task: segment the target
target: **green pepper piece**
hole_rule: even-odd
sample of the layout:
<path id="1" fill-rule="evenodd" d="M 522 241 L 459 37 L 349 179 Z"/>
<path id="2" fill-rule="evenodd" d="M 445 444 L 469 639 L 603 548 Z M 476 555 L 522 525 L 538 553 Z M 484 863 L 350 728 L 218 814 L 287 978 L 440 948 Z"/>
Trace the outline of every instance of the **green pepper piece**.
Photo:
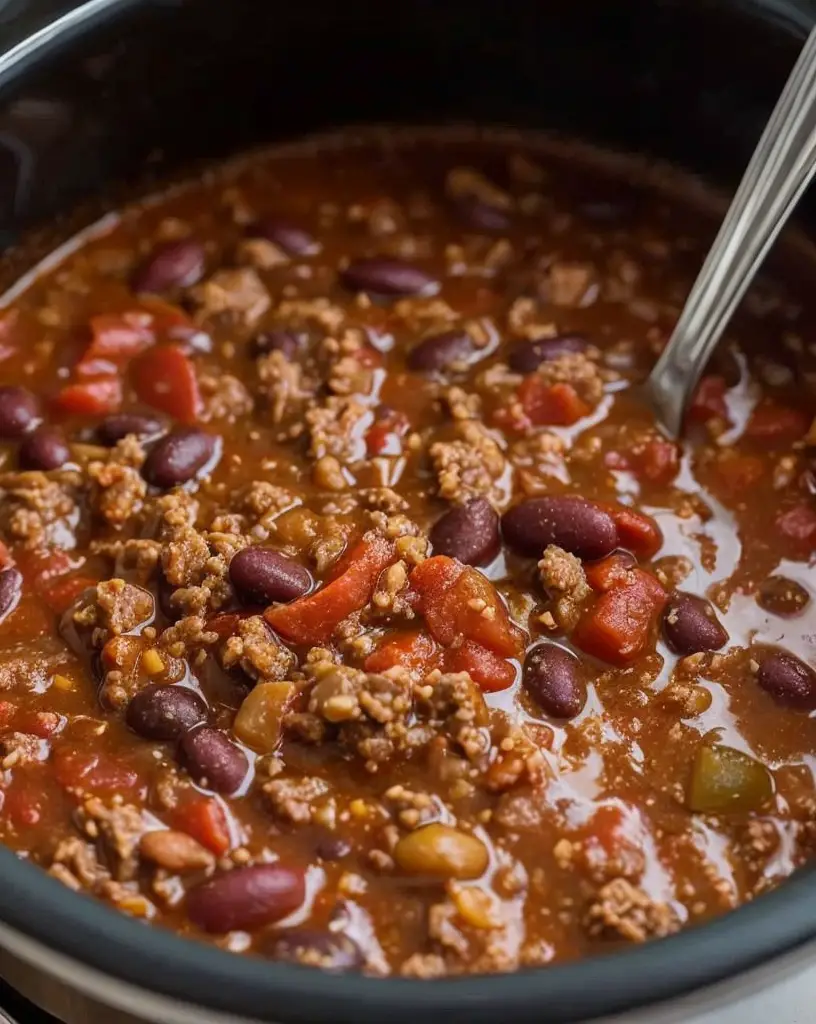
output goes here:
<path id="1" fill-rule="evenodd" d="M 767 768 L 757 760 L 733 748 L 724 745 L 700 746 L 695 757 L 688 795 L 688 806 L 693 812 L 708 813 L 758 810 L 774 796 L 774 781 Z"/>

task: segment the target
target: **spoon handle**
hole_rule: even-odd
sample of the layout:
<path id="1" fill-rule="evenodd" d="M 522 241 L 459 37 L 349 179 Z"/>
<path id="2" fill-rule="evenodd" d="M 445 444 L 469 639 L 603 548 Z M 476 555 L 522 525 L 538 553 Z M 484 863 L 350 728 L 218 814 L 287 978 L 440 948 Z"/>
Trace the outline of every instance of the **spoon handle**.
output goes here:
<path id="1" fill-rule="evenodd" d="M 680 434 L 686 403 L 735 309 L 816 170 L 816 28 L 810 34 L 758 144 L 713 245 L 689 295 L 684 308 L 667 345 L 650 375 L 648 386 L 658 417 L 674 438 Z"/>

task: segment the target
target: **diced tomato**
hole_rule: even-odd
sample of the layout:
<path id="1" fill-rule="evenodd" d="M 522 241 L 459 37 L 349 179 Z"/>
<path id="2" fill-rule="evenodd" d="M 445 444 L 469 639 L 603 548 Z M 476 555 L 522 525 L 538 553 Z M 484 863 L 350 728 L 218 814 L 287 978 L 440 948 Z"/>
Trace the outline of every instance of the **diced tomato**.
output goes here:
<path id="1" fill-rule="evenodd" d="M 632 468 L 638 477 L 659 484 L 669 484 L 676 476 L 680 467 L 680 459 L 678 446 L 671 442 L 656 438 L 649 441 L 632 453 L 631 458 Z"/>
<path id="2" fill-rule="evenodd" d="M 3 817 L 18 828 L 30 827 L 38 824 L 42 818 L 43 810 L 44 794 L 33 786 L 27 779 L 19 782 L 15 779 L 8 790 L 3 794 L 2 809 Z"/>
<path id="3" fill-rule="evenodd" d="M 601 592 L 605 592 L 616 586 L 625 585 L 630 581 L 629 573 L 635 566 L 634 558 L 627 552 L 616 552 L 600 560 L 585 564 L 584 568 L 587 581 L 594 590 Z"/>
<path id="4" fill-rule="evenodd" d="M 411 575 L 411 587 L 419 596 L 418 607 L 435 639 L 444 646 L 449 646 L 461 638 L 473 641 L 504 657 L 519 657 L 523 651 L 524 639 L 522 632 L 510 621 L 507 611 L 497 591 L 487 578 L 477 571 L 445 556 L 434 556 L 417 567 Z"/>
<path id="5" fill-rule="evenodd" d="M 728 411 L 725 396 L 727 389 L 726 380 L 720 375 L 710 375 L 701 379 L 689 406 L 687 415 L 690 420 L 697 422 L 705 422 L 713 418 L 728 420 Z"/>
<path id="6" fill-rule="evenodd" d="M 120 362 L 131 358 L 143 352 L 156 342 L 153 324 L 153 317 L 150 313 L 135 310 L 117 314 L 103 314 L 91 318 L 90 323 L 92 338 L 90 345 L 83 356 L 82 362 L 99 359 Z"/>
<path id="7" fill-rule="evenodd" d="M 64 727 L 65 719 L 61 716 L 53 712 L 29 709 L 20 711 L 15 718 L 14 727 L 17 731 L 33 735 L 41 739 L 47 739 L 57 734 Z"/>
<path id="8" fill-rule="evenodd" d="M 514 665 L 479 644 L 466 640 L 460 646 L 451 648 L 445 653 L 445 669 L 451 672 L 467 672 L 484 692 L 496 692 L 506 689 L 514 683 L 516 676 L 516 669 Z"/>
<path id="9" fill-rule="evenodd" d="M 216 855 L 221 856 L 230 849 L 231 841 L 228 819 L 223 807 L 217 799 L 198 795 L 186 800 L 173 811 L 172 820 L 173 827 L 187 833 Z"/>
<path id="10" fill-rule="evenodd" d="M 33 582 L 35 590 L 39 590 L 41 584 L 69 572 L 78 567 L 80 561 L 74 556 L 65 551 L 59 549 L 53 550 L 40 549 L 30 550 L 18 550 L 16 558 L 17 564 L 25 579 Z"/>
<path id="11" fill-rule="evenodd" d="M 580 864 L 593 876 L 606 872 L 613 874 L 630 873 L 639 875 L 645 864 L 643 825 L 637 811 L 627 806 L 625 810 L 616 803 L 602 803 L 584 825 L 580 828 L 576 837 L 580 841 L 576 844 Z"/>
<path id="12" fill-rule="evenodd" d="M 315 592 L 286 605 L 271 606 L 264 614 L 273 629 L 287 640 L 301 644 L 315 644 L 327 642 L 339 624 L 350 615 L 364 607 L 371 598 L 381 572 L 396 559 L 393 543 L 378 535 L 362 538 L 342 560 L 342 572 Z"/>
<path id="13" fill-rule="evenodd" d="M 731 496 L 736 496 L 759 482 L 765 474 L 765 462 L 757 456 L 729 453 L 720 457 L 717 463 L 717 474 L 721 484 Z"/>
<path id="14" fill-rule="evenodd" d="M 226 612 L 213 615 L 206 623 L 206 627 L 207 631 L 215 632 L 222 641 L 227 639 L 236 634 L 239 623 L 244 616 L 240 613 L 236 612 Z"/>
<path id="15" fill-rule="evenodd" d="M 39 595 L 45 604 L 56 614 L 61 615 L 70 608 L 81 594 L 88 588 L 96 585 L 98 580 L 89 576 L 81 575 L 47 581 L 43 581 L 37 588 Z"/>
<path id="16" fill-rule="evenodd" d="M 792 442 L 802 437 L 807 433 L 810 423 L 810 417 L 800 409 L 777 404 L 770 399 L 760 403 L 755 407 L 744 430 L 744 437 L 761 442 Z"/>
<path id="17" fill-rule="evenodd" d="M 115 376 L 101 376 L 95 379 L 70 384 L 60 390 L 55 400 L 58 410 L 69 415 L 86 416 L 97 416 L 117 411 L 121 406 L 123 395 L 121 380 Z"/>
<path id="18" fill-rule="evenodd" d="M 191 424 L 196 422 L 201 412 L 201 400 L 193 363 L 180 348 L 172 345 L 160 345 L 149 350 L 134 362 L 131 370 L 134 387 L 140 400 L 154 408 L 173 416 L 182 423 Z"/>
<path id="19" fill-rule="evenodd" d="M 79 751 L 64 747 L 59 747 L 52 756 L 56 777 L 61 786 L 67 789 L 79 789 L 97 794 L 109 794 L 136 789 L 140 785 L 138 773 L 111 754 L 86 750 Z"/>
<path id="20" fill-rule="evenodd" d="M 573 642 L 582 650 L 604 661 L 621 666 L 631 663 L 646 647 L 655 622 L 667 599 L 666 593 L 656 578 L 640 569 L 633 568 L 628 571 L 629 581 L 625 584 L 615 585 L 600 595 L 580 620 L 572 635 Z"/>
<path id="21" fill-rule="evenodd" d="M 397 666 L 423 673 L 430 671 L 439 651 L 433 638 L 426 633 L 417 631 L 390 633 L 367 658 L 364 664 L 365 670 L 371 672 L 382 672 Z"/>
<path id="22" fill-rule="evenodd" d="M 410 424 L 404 413 L 389 409 L 377 415 L 373 423 L 366 433 L 365 437 L 368 454 L 376 456 L 399 455 L 402 451 L 402 438 L 408 431 Z"/>
<path id="23" fill-rule="evenodd" d="M 663 542 L 662 534 L 657 524 L 653 518 L 628 507 L 621 506 L 617 507 L 610 506 L 608 510 L 615 522 L 621 546 L 625 548 L 641 559 L 648 559 L 653 557 L 661 547 Z"/>
<path id="24" fill-rule="evenodd" d="M 803 502 L 788 509 L 776 517 L 776 526 L 782 536 L 788 541 L 792 542 L 793 546 L 803 552 L 810 552 L 816 545 L 816 509 L 809 503 Z"/>
<path id="25" fill-rule="evenodd" d="M 591 407 L 581 399 L 573 386 L 567 383 L 548 384 L 539 376 L 533 374 L 525 377 L 518 390 L 518 398 L 527 417 L 535 425 L 550 425 L 569 426 L 577 422 L 591 412 Z"/>

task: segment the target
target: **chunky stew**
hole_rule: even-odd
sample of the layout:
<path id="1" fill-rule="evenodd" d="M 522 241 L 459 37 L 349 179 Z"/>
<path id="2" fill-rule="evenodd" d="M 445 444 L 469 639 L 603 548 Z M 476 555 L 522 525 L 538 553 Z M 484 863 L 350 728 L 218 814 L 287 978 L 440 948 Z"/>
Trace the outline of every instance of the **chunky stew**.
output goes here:
<path id="1" fill-rule="evenodd" d="M 17 288 L 0 313 L 0 839 L 64 883 L 126 913 L 231 950 L 334 969 L 425 978 L 547 964 L 670 934 L 735 907 L 782 881 L 810 855 L 816 837 L 816 684 L 811 562 L 816 551 L 814 286 L 760 282 L 693 398 L 682 444 L 664 438 L 638 388 L 662 348 L 712 235 L 713 222 L 692 203 L 553 155 L 535 141 L 397 133 L 254 155 L 109 218 Z"/>

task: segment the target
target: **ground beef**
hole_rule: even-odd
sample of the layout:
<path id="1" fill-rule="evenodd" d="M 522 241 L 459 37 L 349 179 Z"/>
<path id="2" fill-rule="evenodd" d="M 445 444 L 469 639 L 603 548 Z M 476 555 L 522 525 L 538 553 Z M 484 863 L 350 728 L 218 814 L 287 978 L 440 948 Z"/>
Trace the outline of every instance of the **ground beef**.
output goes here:
<path id="1" fill-rule="evenodd" d="M 99 891 L 100 885 L 110 879 L 110 873 L 99 860 L 95 845 L 74 836 L 61 841 L 54 852 L 49 873 L 70 888 L 77 891 L 84 888 L 92 892 Z"/>
<path id="2" fill-rule="evenodd" d="M 11 732 L 0 737 L 0 767 L 5 770 L 33 762 L 46 760 L 50 752 L 47 742 L 34 735 L 21 732 Z M 56 720 L 59 716 L 53 715 Z"/>
<path id="3" fill-rule="evenodd" d="M 265 682 L 285 679 L 295 664 L 295 659 L 291 652 L 279 644 L 264 620 L 260 615 L 239 620 L 236 634 L 228 638 L 224 643 L 221 650 L 221 661 L 224 668 L 228 670 L 238 667 L 252 679 L 259 682 Z"/>
<path id="4" fill-rule="evenodd" d="M 541 583 L 554 600 L 554 615 L 559 627 L 568 632 L 574 628 L 580 615 L 582 605 L 592 592 L 587 582 L 582 563 L 572 554 L 554 545 L 548 545 L 538 565 Z"/>
<path id="5" fill-rule="evenodd" d="M 322 802 L 331 789 L 326 781 L 316 777 L 306 777 L 298 779 L 275 779 L 263 785 L 263 790 L 276 817 L 293 824 L 306 824 L 312 820 L 315 802 Z"/>
<path id="6" fill-rule="evenodd" d="M 363 435 L 365 423 L 371 419 L 372 414 L 357 398 L 329 397 L 324 404 L 307 411 L 305 416 L 310 438 L 309 454 L 315 458 L 319 459 L 327 455 L 335 456 L 343 464 L 353 463 L 365 457 L 366 451 Z"/>
<path id="7" fill-rule="evenodd" d="M 235 377 L 229 374 L 222 374 L 217 376 L 203 375 L 199 380 L 199 387 L 204 406 L 202 420 L 216 420 L 234 422 L 240 418 L 249 415 L 253 409 L 253 400 L 245 385 Z"/>
<path id="8" fill-rule="evenodd" d="M 571 385 L 582 400 L 592 407 L 597 406 L 603 396 L 604 390 L 605 371 L 601 370 L 598 364 L 583 353 L 561 355 L 555 359 L 543 362 L 535 373 L 547 385 L 565 383 Z"/>
<path id="9" fill-rule="evenodd" d="M 114 527 L 120 528 L 141 510 L 148 486 L 139 472 L 145 458 L 145 452 L 135 437 L 127 436 L 113 449 L 105 460 L 94 460 L 88 464 L 87 473 L 92 484 L 90 492 L 90 503 L 94 513 Z"/>
<path id="10" fill-rule="evenodd" d="M 147 539 L 130 538 L 126 540 L 99 540 L 91 542 L 91 550 L 95 554 L 110 558 L 114 563 L 114 569 L 117 574 L 132 570 L 141 582 L 146 582 L 153 574 L 160 560 L 162 548 L 160 542 Z"/>
<path id="11" fill-rule="evenodd" d="M 666 936 L 678 930 L 681 922 L 671 905 L 650 899 L 645 892 L 620 877 L 610 882 L 599 891 L 597 898 L 589 908 L 586 919 L 586 926 L 591 936 L 612 935 L 634 942 L 643 942 L 647 939 Z"/>
<path id="12" fill-rule="evenodd" d="M 420 691 L 423 712 L 434 729 L 448 735 L 470 760 L 476 760 L 485 755 L 490 745 L 490 738 L 486 729 L 488 722 L 488 711 L 482 692 L 467 673 L 444 674 L 436 671 L 427 676 Z"/>
<path id="13" fill-rule="evenodd" d="M 154 598 L 150 592 L 136 585 L 127 583 L 123 579 L 115 578 L 98 584 L 84 599 L 73 615 L 73 621 L 77 626 L 94 629 L 94 645 L 100 646 L 110 637 L 132 632 L 138 627 L 151 621 L 154 614 Z"/>
<path id="14" fill-rule="evenodd" d="M 504 478 L 508 465 L 504 455 L 498 444 L 484 427 L 475 421 L 465 420 L 456 423 L 456 440 L 435 442 L 429 452 L 438 481 L 439 493 L 442 498 L 455 503 L 463 503 L 473 497 L 484 496 L 494 504 L 501 505 L 506 502 L 506 483 Z"/>
<path id="15" fill-rule="evenodd" d="M 23 692 L 45 691 L 51 678 L 65 663 L 65 648 L 57 638 L 41 640 L 35 654 L 30 649 L 28 644 L 12 644 L 0 650 L 0 691 L 19 690 Z"/>
<path id="16" fill-rule="evenodd" d="M 275 529 L 275 521 L 283 512 L 297 505 L 297 499 L 289 490 L 266 481 L 254 481 L 232 497 L 230 508 L 243 518 L 245 532 L 255 540 L 265 540 Z M 214 521 L 213 529 L 219 528 Z"/>
<path id="17" fill-rule="evenodd" d="M 203 649 L 218 642 L 219 638 L 218 633 L 207 629 L 206 621 L 201 616 L 188 616 L 165 629 L 161 634 L 159 640 L 159 645 L 171 655 L 178 658 L 190 658 Z"/>
<path id="18" fill-rule="evenodd" d="M 259 319 L 268 309 L 271 301 L 268 291 L 254 269 L 245 267 L 237 269 L 226 269 L 218 271 L 209 279 L 191 290 L 191 296 L 198 306 L 197 317 L 201 323 L 213 317 L 226 315 L 249 326 Z"/>
<path id="19" fill-rule="evenodd" d="M 305 400 L 313 394 L 314 386 L 311 381 L 304 379 L 303 369 L 300 363 L 289 360 L 281 351 L 273 351 L 259 357 L 256 361 L 256 370 L 258 378 L 257 391 L 264 403 L 272 423 L 276 425 L 293 416 Z"/>
<path id="20" fill-rule="evenodd" d="M 33 549 L 50 546 L 70 550 L 76 546 L 76 530 L 80 524 L 79 488 L 81 481 L 80 475 L 72 471 L 61 470 L 48 473 L 37 471 L 9 472 L 0 474 L 0 533 L 9 540 Z"/>
<path id="21" fill-rule="evenodd" d="M 138 865 L 138 842 L 146 829 L 141 812 L 134 806 L 125 804 L 120 797 L 115 796 L 108 805 L 96 797 L 87 798 L 77 812 L 76 816 L 78 825 L 88 838 L 96 842 L 113 877 L 118 881 L 128 881 L 135 877 Z"/>
<path id="22" fill-rule="evenodd" d="M 381 574 L 368 609 L 369 615 L 375 617 L 384 615 L 390 618 L 397 617 L 408 620 L 413 619 L 415 614 L 407 595 L 408 579 L 408 568 L 405 562 L 400 560 L 389 567 Z"/>

